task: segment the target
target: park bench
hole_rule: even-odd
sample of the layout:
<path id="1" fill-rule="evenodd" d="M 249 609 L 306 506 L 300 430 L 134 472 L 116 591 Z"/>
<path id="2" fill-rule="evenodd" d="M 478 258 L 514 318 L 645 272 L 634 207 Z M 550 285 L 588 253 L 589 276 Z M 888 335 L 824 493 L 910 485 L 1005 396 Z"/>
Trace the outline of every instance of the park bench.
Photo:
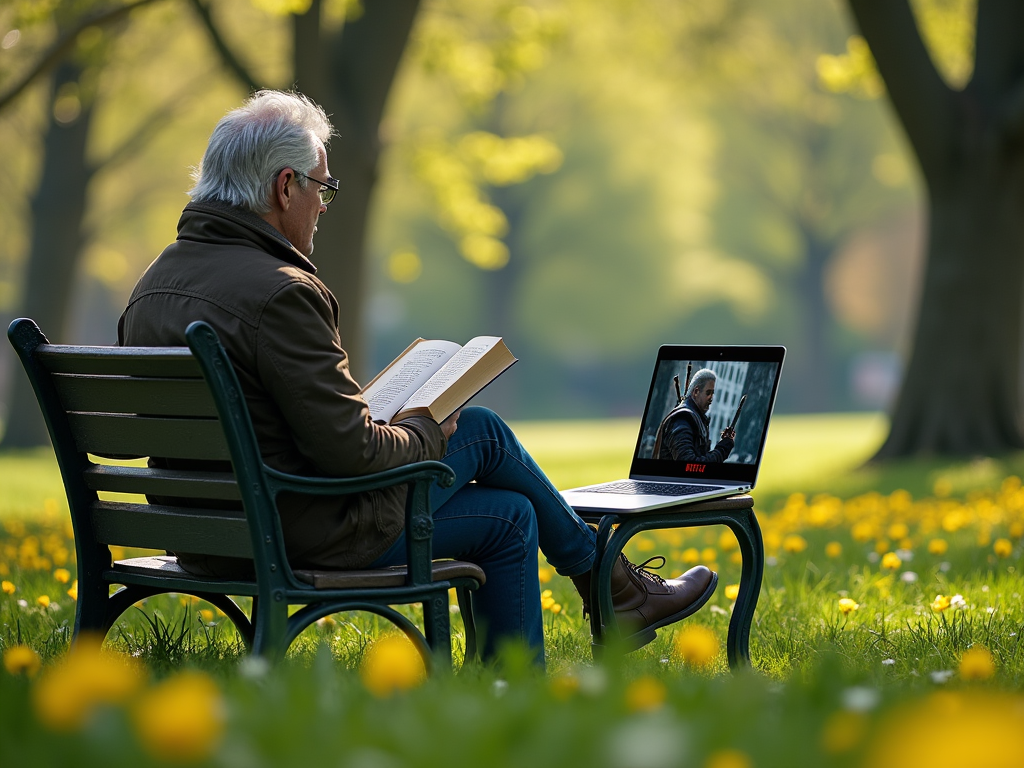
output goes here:
<path id="1" fill-rule="evenodd" d="M 75 536 L 78 567 L 78 594 L 74 633 L 97 632 L 105 635 L 124 611 L 139 601 L 161 593 L 184 593 L 214 604 L 231 620 L 252 652 L 273 660 L 282 657 L 293 640 L 311 623 L 339 611 L 369 611 L 390 620 L 414 642 L 427 663 L 452 664 L 448 590 L 455 588 L 464 624 L 466 659 L 477 653 L 471 591 L 484 584 L 485 574 L 475 563 L 431 560 L 432 518 L 428 490 L 436 482 L 447 488 L 454 480 L 454 472 L 441 462 L 425 461 L 366 476 L 342 479 L 301 477 L 278 472 L 263 463 L 243 394 L 227 354 L 210 325 L 196 321 L 186 329 L 187 348 L 130 348 L 51 345 L 32 320 L 13 321 L 7 334 L 23 362 L 45 418 L 67 494 Z M 407 485 L 406 536 L 409 567 L 354 571 L 293 570 L 287 559 L 276 504 L 277 494 L 346 495 L 401 484 Z M 195 576 L 182 569 L 174 556 L 160 555 L 112 561 L 110 545 L 252 559 L 254 578 L 218 579 Z M 230 460 L 231 472 L 167 469 L 102 463 L 102 457 L 123 459 L 148 457 L 209 462 Z M 422 604 L 424 631 L 392 605 Z M 241 596 L 252 599 L 248 618 L 233 598 Z M 160 497 L 160 504 L 146 502 L 145 495 Z"/>

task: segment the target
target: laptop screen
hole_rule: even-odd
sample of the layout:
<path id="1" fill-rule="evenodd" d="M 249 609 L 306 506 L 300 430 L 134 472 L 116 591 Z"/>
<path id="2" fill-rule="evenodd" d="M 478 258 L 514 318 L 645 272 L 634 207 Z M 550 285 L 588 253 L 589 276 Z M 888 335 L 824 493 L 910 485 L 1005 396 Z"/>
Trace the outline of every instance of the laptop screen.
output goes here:
<path id="1" fill-rule="evenodd" d="M 667 345 L 660 348 L 631 469 L 631 477 L 643 476 L 733 481 L 755 483 L 779 381 L 785 350 L 782 346 L 709 346 Z"/>

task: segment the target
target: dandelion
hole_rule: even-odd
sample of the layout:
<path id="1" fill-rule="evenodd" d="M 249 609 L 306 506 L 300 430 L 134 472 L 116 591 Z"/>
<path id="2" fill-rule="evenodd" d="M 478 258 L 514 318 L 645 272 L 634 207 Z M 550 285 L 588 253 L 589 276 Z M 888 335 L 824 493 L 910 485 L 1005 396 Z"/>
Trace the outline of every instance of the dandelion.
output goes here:
<path id="1" fill-rule="evenodd" d="M 1007 558 L 1013 553 L 1013 546 L 1011 541 L 1005 538 L 1001 538 L 996 540 L 993 546 L 993 550 L 998 557 L 1003 558 Z"/>
<path id="2" fill-rule="evenodd" d="M 49 668 L 42 676 L 32 692 L 32 703 L 37 716 L 42 723 L 53 730 L 65 731 L 79 728 L 98 706 L 124 701 L 140 687 L 144 679 L 144 673 L 135 660 L 101 649 L 102 638 L 81 635 L 62 662 Z"/>
<path id="3" fill-rule="evenodd" d="M 645 675 L 631 682 L 627 687 L 625 693 L 625 702 L 627 710 L 631 712 L 648 712 L 658 710 L 664 703 L 667 696 L 667 689 L 661 681 L 649 675 Z"/>
<path id="4" fill-rule="evenodd" d="M 830 754 L 839 754 L 848 752 L 862 742 L 867 730 L 867 719 L 863 713 L 858 711 L 839 711 L 832 714 L 826 721 L 821 734 L 820 740 L 823 750 Z"/>
<path id="5" fill-rule="evenodd" d="M 744 752 L 733 749 L 718 750 L 710 756 L 705 764 L 704 768 L 753 768 L 754 763 L 750 757 Z"/>
<path id="6" fill-rule="evenodd" d="M 72 584 L 71 588 L 67 589 L 67 593 L 73 600 L 78 601 L 78 580 L 76 579 Z"/>
<path id="7" fill-rule="evenodd" d="M 967 609 L 968 605 L 964 597 L 960 594 L 957 594 L 949 598 L 949 603 L 950 607 L 961 610 Z"/>
<path id="8" fill-rule="evenodd" d="M 933 611 L 938 613 L 943 611 L 950 607 L 951 601 L 949 597 L 940 594 L 939 593 L 931 603 L 930 606 Z"/>
<path id="9" fill-rule="evenodd" d="M 738 582 L 737 584 L 730 584 L 725 587 L 724 592 L 727 599 L 734 601 L 737 599 L 739 591 L 739 586 Z"/>
<path id="10" fill-rule="evenodd" d="M 990 651 L 982 645 L 976 645 L 962 653 L 959 668 L 960 678 L 965 681 L 986 680 L 992 677 L 996 671 L 994 658 Z"/>
<path id="11" fill-rule="evenodd" d="M 689 664 L 699 667 L 705 667 L 711 664 L 719 653 L 719 641 L 714 632 L 704 626 L 692 625 L 678 632 L 675 637 L 674 646 L 676 655 Z"/>
<path id="12" fill-rule="evenodd" d="M 843 549 L 842 544 L 836 541 L 830 541 L 825 548 L 825 555 L 831 559 L 836 559 L 842 555 Z"/>
<path id="13" fill-rule="evenodd" d="M 700 562 L 700 552 L 695 548 L 691 547 L 682 551 L 681 557 L 683 563 L 692 565 Z"/>
<path id="14" fill-rule="evenodd" d="M 549 683 L 549 687 L 553 696 L 557 699 L 563 701 L 567 700 L 573 696 L 580 688 L 580 680 L 575 674 L 569 673 L 558 675 L 552 678 Z"/>
<path id="15" fill-rule="evenodd" d="M 0 584 L 0 588 L 2 588 L 3 593 L 10 595 L 14 594 L 17 588 L 12 582 L 7 580 L 3 580 Z"/>
<path id="16" fill-rule="evenodd" d="M 214 619 L 214 614 L 212 610 L 208 609 L 200 609 L 199 613 L 201 621 L 205 624 L 211 624 Z"/>
<path id="17" fill-rule="evenodd" d="M 38 605 L 44 608 L 48 607 L 51 601 L 48 595 L 43 594 L 37 597 L 36 601 Z"/>
<path id="18" fill-rule="evenodd" d="M 3 656 L 3 664 L 8 673 L 12 675 L 24 675 L 28 677 L 34 676 L 39 670 L 41 666 L 41 658 L 33 649 L 25 645 L 16 645 L 5 649 Z"/>
<path id="19" fill-rule="evenodd" d="M 889 526 L 887 533 L 890 539 L 900 540 L 906 538 L 909 533 L 909 528 L 905 523 L 899 522 L 901 523 L 895 523 Z"/>
<path id="20" fill-rule="evenodd" d="M 70 573 L 67 569 L 59 568 L 54 571 L 53 575 L 55 580 L 60 583 L 65 585 L 70 579 Z"/>
<path id="21" fill-rule="evenodd" d="M 847 615 L 856 610 L 861 606 L 851 598 L 841 598 L 838 602 L 838 606 L 841 612 L 845 615 Z"/>
<path id="22" fill-rule="evenodd" d="M 792 554 L 800 553 L 807 548 L 807 542 L 803 537 L 796 534 L 787 535 L 783 540 L 782 547 L 785 552 Z"/>
<path id="23" fill-rule="evenodd" d="M 199 761 L 211 755 L 221 737 L 224 726 L 224 705 L 219 689 L 207 675 L 196 672 L 185 672 L 170 678 L 145 693 L 133 710 L 133 720 L 143 746 L 154 756 L 169 761 Z"/>
<path id="24" fill-rule="evenodd" d="M 316 625 L 321 629 L 331 629 L 337 625 L 337 621 L 333 617 L 329 616 L 326 616 L 316 621 Z"/>
<path id="25" fill-rule="evenodd" d="M 538 571 L 538 579 L 541 584 L 546 584 L 550 582 L 553 576 L 553 572 L 552 569 L 545 567 L 540 567 Z"/>
<path id="26" fill-rule="evenodd" d="M 387 635 L 376 641 L 367 652 L 360 666 L 360 674 L 363 684 L 371 693 L 379 698 L 387 697 L 397 691 L 403 691 L 419 686 L 426 679 L 426 672 L 423 660 L 413 643 L 403 635 Z"/>
<path id="27" fill-rule="evenodd" d="M 928 546 L 928 552 L 931 554 L 940 556 L 944 554 L 948 551 L 948 544 L 946 540 L 940 538 L 930 539 Z"/>
<path id="28" fill-rule="evenodd" d="M 883 556 L 881 560 L 881 565 L 884 570 L 896 570 L 901 566 L 902 562 L 900 556 L 895 553 L 890 551 Z"/>

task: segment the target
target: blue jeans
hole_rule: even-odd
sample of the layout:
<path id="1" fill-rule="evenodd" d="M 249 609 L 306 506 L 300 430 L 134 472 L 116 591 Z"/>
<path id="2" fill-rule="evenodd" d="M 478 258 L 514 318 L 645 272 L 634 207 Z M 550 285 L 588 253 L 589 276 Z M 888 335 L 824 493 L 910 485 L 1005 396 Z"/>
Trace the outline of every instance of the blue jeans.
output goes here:
<path id="1" fill-rule="evenodd" d="M 447 490 L 436 486 L 431 491 L 434 523 L 433 557 L 467 560 L 478 564 L 486 573 L 486 583 L 474 593 L 474 606 L 483 637 L 483 657 L 490 660 L 502 641 L 511 639 L 528 644 L 543 664 L 543 626 L 538 573 L 538 546 L 559 574 L 572 577 L 589 571 L 594 561 L 596 544 L 594 532 L 574 513 L 501 418 L 486 408 L 472 407 L 463 409 L 442 461 L 456 472 L 456 482 Z M 405 564 L 406 557 L 405 532 L 371 567 Z"/>

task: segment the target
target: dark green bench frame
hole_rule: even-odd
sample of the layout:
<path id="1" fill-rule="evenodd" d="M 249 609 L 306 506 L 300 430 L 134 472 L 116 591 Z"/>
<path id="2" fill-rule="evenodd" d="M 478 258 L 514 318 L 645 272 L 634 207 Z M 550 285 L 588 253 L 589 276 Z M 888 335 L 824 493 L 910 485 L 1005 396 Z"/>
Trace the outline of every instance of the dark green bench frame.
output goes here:
<path id="1" fill-rule="evenodd" d="M 64 482 L 75 534 L 79 584 L 74 633 L 107 633 L 119 616 L 136 602 L 160 593 L 186 593 L 210 602 L 227 615 L 253 653 L 277 660 L 306 626 L 328 615 L 344 611 L 369 611 L 390 620 L 414 642 L 427 663 L 452 664 L 448 589 L 456 589 L 465 629 L 465 658 L 475 657 L 477 644 L 471 592 L 484 582 L 483 570 L 471 563 L 432 560 L 430 489 L 435 482 L 446 488 L 454 481 L 454 472 L 441 462 L 425 461 L 366 476 L 342 479 L 298 477 L 273 470 L 262 461 L 243 393 L 228 357 L 211 326 L 197 321 L 186 329 L 187 348 L 129 348 L 50 345 L 33 320 L 17 319 L 7 333 L 23 363 L 42 409 Z M 293 571 L 287 560 L 275 499 L 282 491 L 315 495 L 353 494 L 400 484 L 407 484 L 406 536 L 409 567 L 361 571 Z M 223 580 L 194 576 L 183 570 L 173 557 L 146 557 L 112 562 L 109 545 L 251 558 L 256 579 Z M 183 471 L 96 463 L 89 456 L 230 460 L 233 472 Z M 240 502 L 243 511 L 100 500 L 98 492 Z M 422 604 L 424 632 L 391 605 Z M 252 597 L 251 615 L 247 617 L 231 596 Z M 304 606 L 289 617 L 290 605 Z M 123 585 L 112 596 L 110 585 Z"/>
<path id="2" fill-rule="evenodd" d="M 597 556 L 593 567 L 592 592 L 589 603 L 597 608 L 591 611 L 592 636 L 596 653 L 617 633 L 610 589 L 612 567 L 628 541 L 637 534 L 647 530 L 715 525 L 726 525 L 736 535 L 742 560 L 739 590 L 731 616 L 727 640 L 727 656 L 731 668 L 750 665 L 749 635 L 762 582 L 765 561 L 762 535 L 753 509 L 753 500 L 748 494 L 726 498 L 678 505 L 640 513 L 622 512 L 604 515 L 578 511 L 584 520 L 598 525 L 597 540 Z"/>

